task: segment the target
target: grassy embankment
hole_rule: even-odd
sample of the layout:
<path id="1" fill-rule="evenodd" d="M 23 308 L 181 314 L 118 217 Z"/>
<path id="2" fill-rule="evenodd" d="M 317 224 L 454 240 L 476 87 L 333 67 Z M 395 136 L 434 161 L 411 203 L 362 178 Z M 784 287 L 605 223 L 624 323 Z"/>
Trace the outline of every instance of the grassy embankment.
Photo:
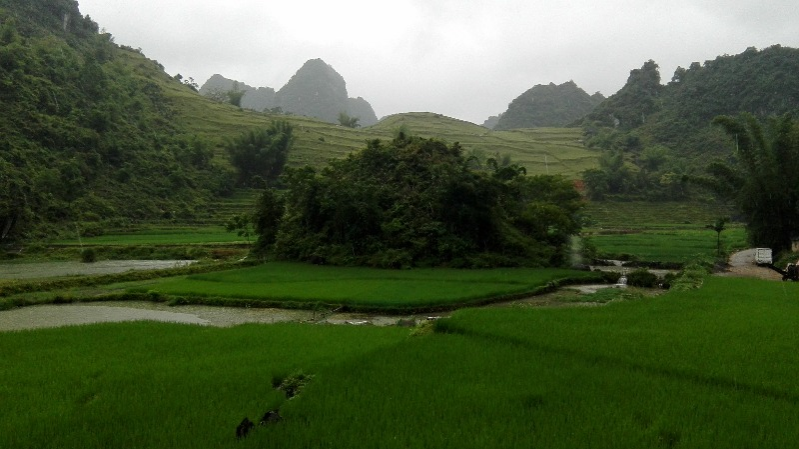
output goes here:
<path id="1" fill-rule="evenodd" d="M 402 313 L 461 307 L 530 295 L 550 290 L 563 283 L 600 281 L 600 277 L 594 273 L 557 269 L 496 269 L 474 270 L 438 269 L 390 270 L 350 267 L 333 267 L 291 263 L 268 263 L 263 265 L 233 270 L 164 279 L 127 290 L 132 292 L 161 295 L 179 302 L 192 302 L 257 306 L 324 307 Z"/>
<path id="2" fill-rule="evenodd" d="M 793 446 L 799 434 L 799 392 L 795 380 L 799 364 L 799 333 L 794 332 L 799 285 L 752 280 L 711 278 L 700 290 L 668 293 L 659 297 L 592 308 L 562 309 L 469 309 L 437 323 L 437 333 L 412 338 L 403 329 L 288 325 L 260 326 L 250 325 L 224 329 L 149 323 L 104 325 L 0 334 L 0 399 L 0 447 L 36 448 L 147 447 L 371 447 L 394 448 L 574 447 L 699 448 L 732 447 L 784 448 Z M 270 380 L 298 370 L 314 375 L 306 389 L 289 401 L 272 388 Z M 242 442 L 235 441 L 235 427 L 245 415 L 255 421 L 267 410 L 279 407 L 283 421 L 256 429 Z"/>
<path id="3" fill-rule="evenodd" d="M 226 271 L 210 271 L 215 267 L 201 265 L 184 268 L 171 276 L 168 270 L 152 274 L 145 272 L 84 278 L 56 279 L 50 281 L 0 282 L 0 308 L 56 302 L 90 301 L 120 299 L 165 301 L 174 304 L 196 303 L 228 306 L 343 309 L 389 313 L 410 313 L 454 308 L 492 302 L 545 292 L 565 283 L 601 281 L 601 277 L 595 273 L 558 269 L 502 269 L 468 270 L 442 269 L 386 270 L 352 267 L 337 267 L 275 262 L 232 270 L 230 266 L 219 266 Z"/>

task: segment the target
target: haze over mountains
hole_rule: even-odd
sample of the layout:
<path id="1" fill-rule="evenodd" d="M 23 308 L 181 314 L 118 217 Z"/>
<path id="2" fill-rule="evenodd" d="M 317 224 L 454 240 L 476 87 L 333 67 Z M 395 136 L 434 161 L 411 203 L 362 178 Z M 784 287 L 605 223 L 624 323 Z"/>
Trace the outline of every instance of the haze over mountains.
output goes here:
<path id="1" fill-rule="evenodd" d="M 360 126 L 369 126 L 377 123 L 377 117 L 371 105 L 363 97 L 349 98 L 344 78 L 321 59 L 311 59 L 304 64 L 281 89 L 277 91 L 270 87 L 254 87 L 224 77 L 218 74 L 213 75 L 200 89 L 200 93 L 207 96 L 236 89 L 245 92 L 240 105 L 244 108 L 260 111 L 276 111 L 317 118 L 330 123 L 338 123 L 339 114 L 343 112 L 351 117 L 358 117 Z"/>

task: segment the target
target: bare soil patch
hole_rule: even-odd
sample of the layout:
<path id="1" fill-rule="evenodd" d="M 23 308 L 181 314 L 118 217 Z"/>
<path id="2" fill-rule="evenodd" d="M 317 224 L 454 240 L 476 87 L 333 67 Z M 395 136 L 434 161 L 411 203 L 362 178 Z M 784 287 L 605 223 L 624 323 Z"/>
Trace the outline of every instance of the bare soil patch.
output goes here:
<path id="1" fill-rule="evenodd" d="M 719 276 L 738 277 L 748 277 L 769 280 L 781 280 L 782 276 L 778 273 L 768 268 L 757 266 L 754 261 L 755 253 L 755 249 L 749 249 L 734 253 L 730 256 L 726 270 L 714 273 Z"/>

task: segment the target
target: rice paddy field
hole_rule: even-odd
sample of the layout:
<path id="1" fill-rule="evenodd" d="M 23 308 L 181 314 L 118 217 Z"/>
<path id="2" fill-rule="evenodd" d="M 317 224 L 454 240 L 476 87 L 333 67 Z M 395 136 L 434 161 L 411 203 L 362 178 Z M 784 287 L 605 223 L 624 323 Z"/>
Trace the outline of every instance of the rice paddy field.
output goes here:
<path id="1" fill-rule="evenodd" d="M 699 289 L 592 307 L 568 308 L 486 308 L 462 310 L 430 327 L 417 329 L 287 324 L 220 328 L 158 323 L 124 323 L 0 333 L 0 447 L 29 448 L 171 447 L 483 448 L 487 447 L 698 448 L 738 447 L 791 448 L 799 436 L 798 332 L 799 284 L 711 277 Z M 267 410 L 278 410 L 282 420 L 254 427 L 244 439 L 236 440 L 236 428 L 245 416 L 256 422 Z M 273 385 L 297 372 L 310 381 L 291 399 Z"/>
<path id="2" fill-rule="evenodd" d="M 672 229 L 642 230 L 613 233 L 603 233 L 591 235 L 589 239 L 596 247 L 601 258 L 614 259 L 633 259 L 641 261 L 650 261 L 684 263 L 699 256 L 714 257 L 718 254 L 724 255 L 736 249 L 742 249 L 746 247 L 746 238 L 745 229 L 740 226 L 734 226 L 722 232 L 719 246 L 716 232 L 710 229 Z"/>
<path id="3" fill-rule="evenodd" d="M 223 304 L 228 300 L 249 299 L 252 306 L 261 302 L 271 304 L 289 303 L 309 306 L 341 307 L 364 310 L 390 310 L 395 311 L 457 307 L 501 298 L 535 293 L 565 280 L 572 282 L 596 282 L 602 279 L 594 273 L 562 269 L 496 269 L 474 270 L 438 269 L 386 270 L 368 268 L 319 266 L 295 263 L 273 262 L 246 268 L 154 280 L 139 286 L 130 287 L 129 291 L 192 299 L 213 298 Z"/>
<path id="4" fill-rule="evenodd" d="M 747 247 L 745 227 L 742 223 L 732 221 L 727 224 L 718 243 L 716 231 L 707 228 L 719 218 L 733 216 L 735 211 L 729 205 L 699 202 L 668 203 L 632 202 L 588 202 L 583 212 L 587 224 L 583 230 L 583 237 L 588 239 L 596 248 L 601 259 L 630 259 L 639 261 L 681 263 L 699 257 L 715 258 L 720 252 L 721 256 Z"/>

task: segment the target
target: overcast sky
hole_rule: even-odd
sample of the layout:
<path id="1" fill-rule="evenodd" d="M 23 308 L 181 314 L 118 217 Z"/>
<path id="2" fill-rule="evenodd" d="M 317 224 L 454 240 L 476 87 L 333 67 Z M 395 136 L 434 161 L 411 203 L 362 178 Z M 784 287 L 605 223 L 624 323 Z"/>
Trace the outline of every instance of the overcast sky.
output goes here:
<path id="1" fill-rule="evenodd" d="M 480 124 L 489 116 L 502 113 L 513 99 L 536 84 L 561 83 L 571 80 L 590 94 L 598 91 L 608 97 L 622 87 L 631 71 L 651 58 L 659 64 L 663 82 L 668 82 L 677 66 L 685 67 L 724 54 L 737 54 L 752 46 L 760 49 L 776 44 L 799 48 L 799 9 L 795 0 L 538 0 L 288 0 L 79 0 L 81 12 L 89 15 L 120 44 L 142 49 L 144 54 L 164 65 L 168 74 L 194 78 L 201 86 L 214 73 L 257 87 L 264 86 L 280 89 L 307 59 L 321 58 L 345 78 L 350 97 L 362 97 L 371 103 L 378 117 L 403 112 L 430 111 Z"/>

